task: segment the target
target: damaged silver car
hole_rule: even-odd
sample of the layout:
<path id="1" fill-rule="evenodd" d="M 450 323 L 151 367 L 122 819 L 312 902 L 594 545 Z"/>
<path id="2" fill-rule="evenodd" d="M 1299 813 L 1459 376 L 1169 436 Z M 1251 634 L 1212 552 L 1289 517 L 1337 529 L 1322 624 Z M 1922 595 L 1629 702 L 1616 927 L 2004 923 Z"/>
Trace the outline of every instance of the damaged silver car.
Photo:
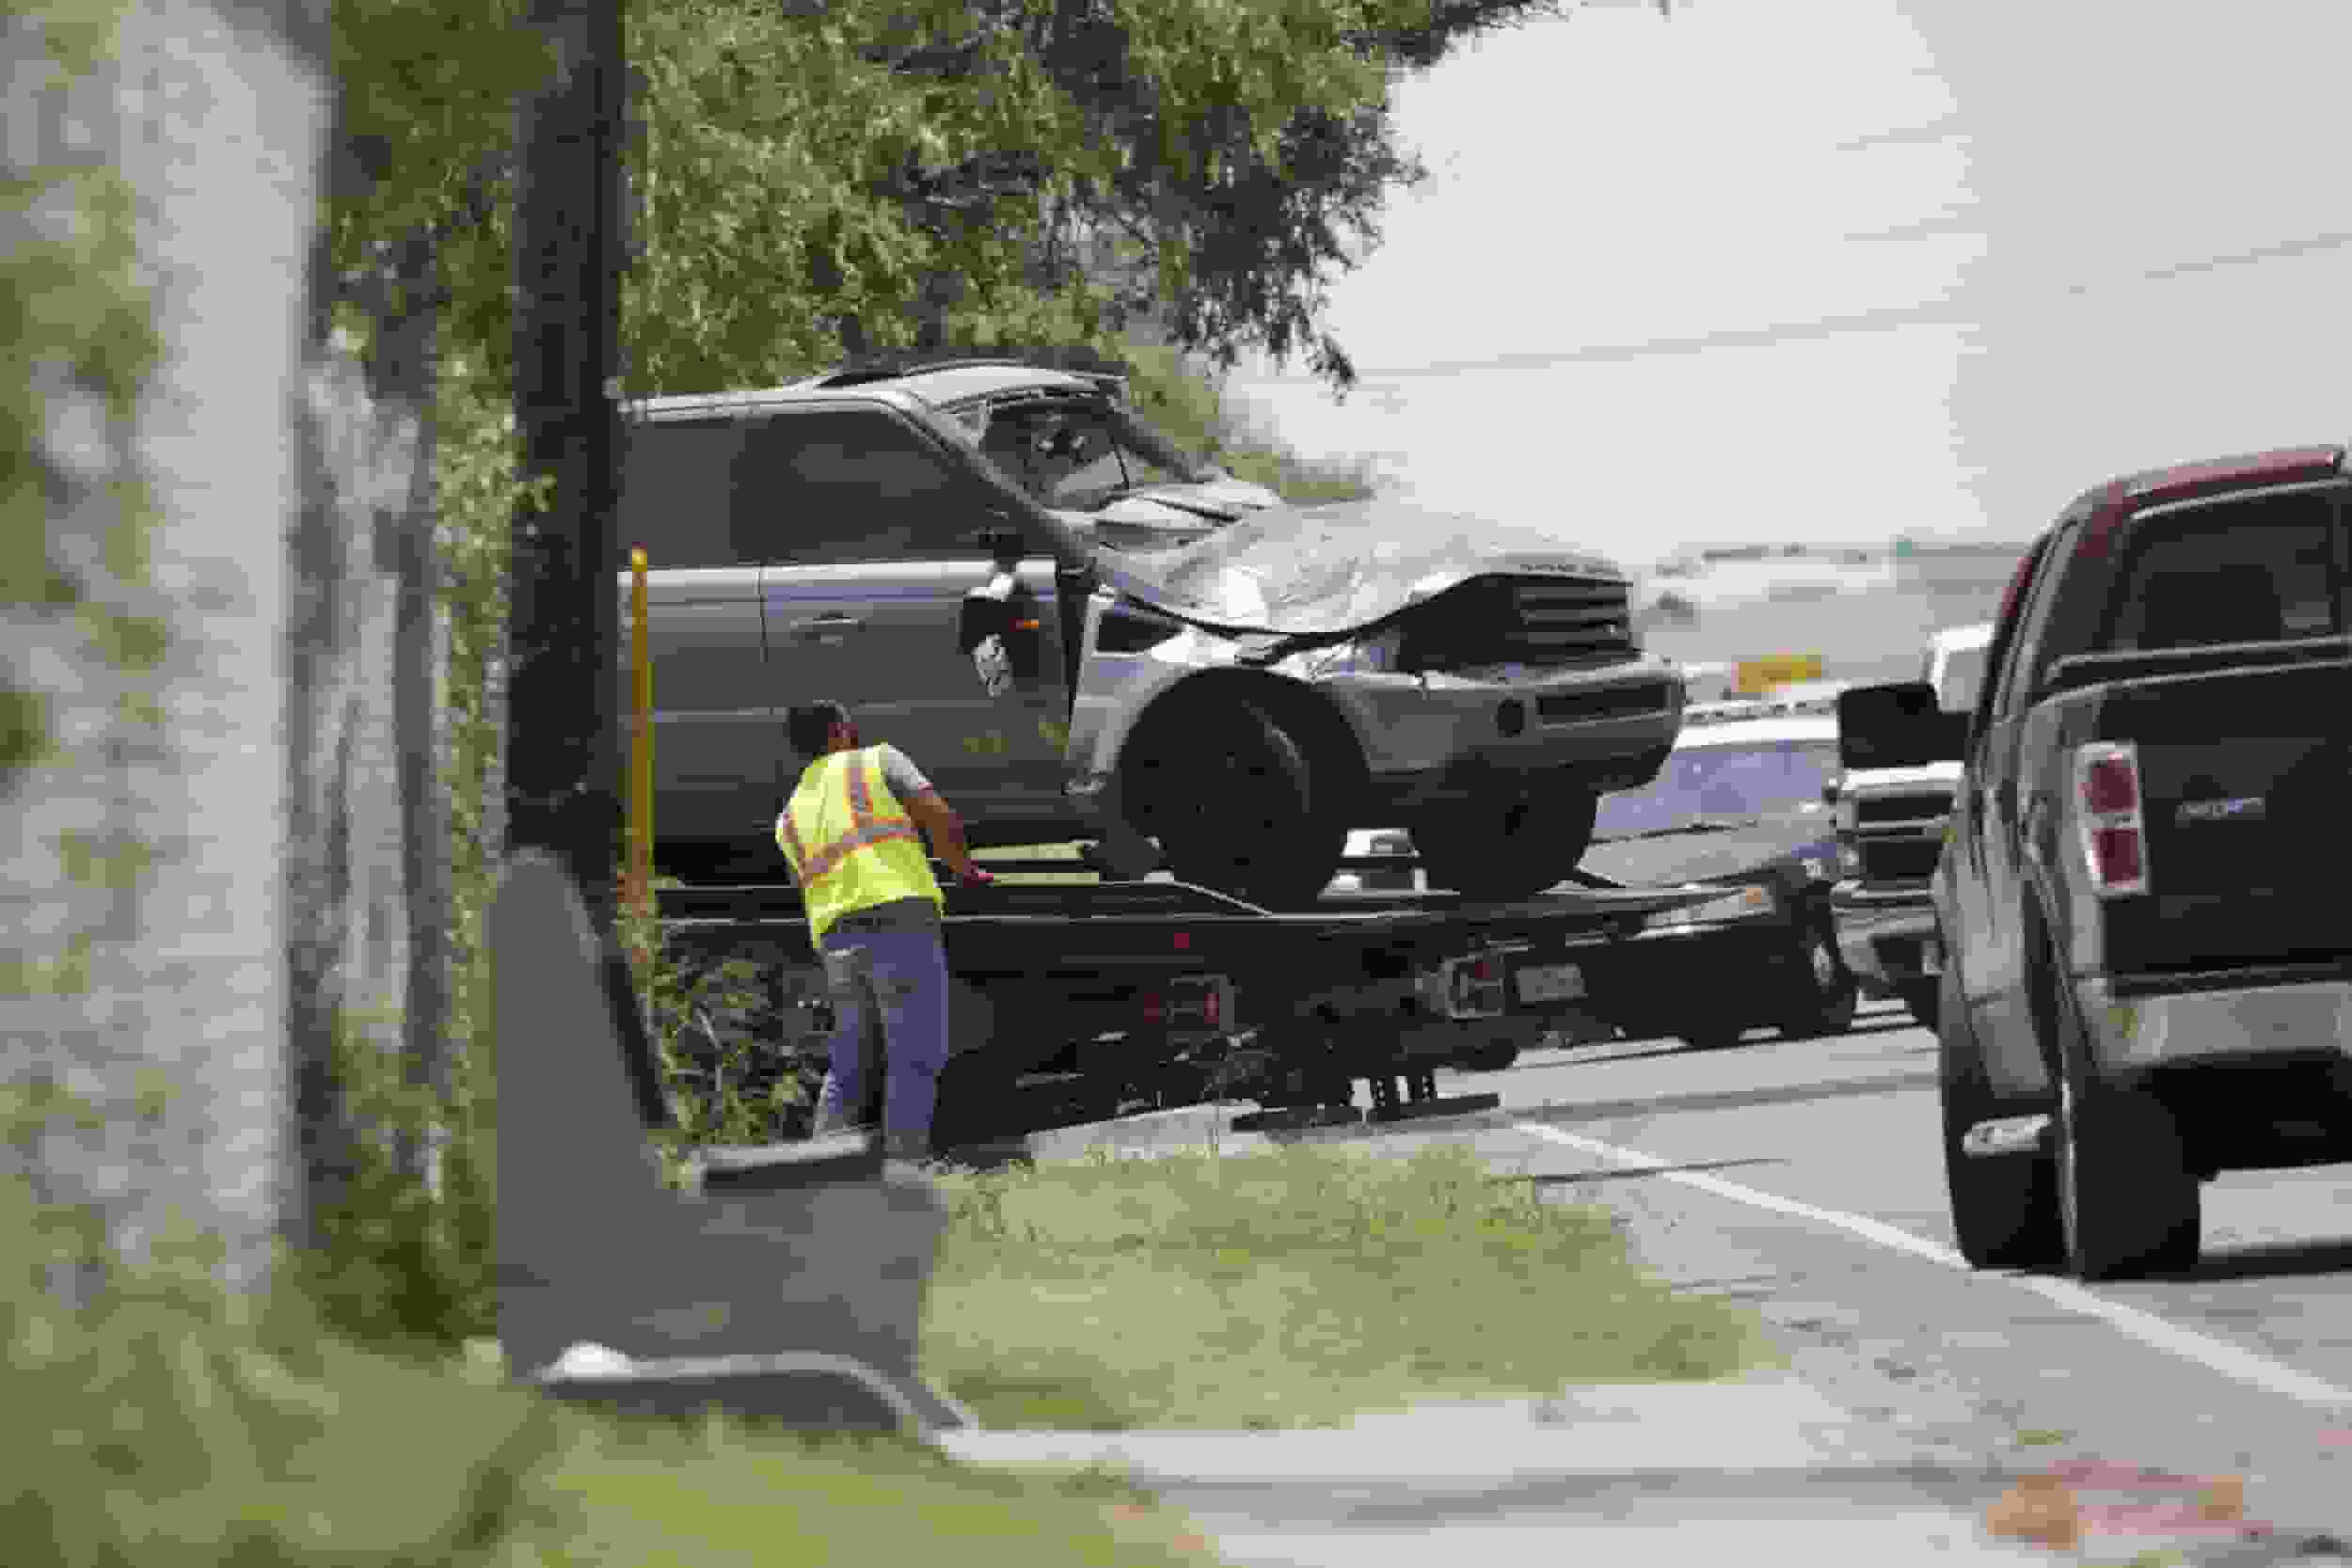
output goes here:
<path id="1" fill-rule="evenodd" d="M 961 813 L 976 847 L 1096 838 L 1109 865 L 1131 876 L 1163 863 L 1180 878 L 1277 908 L 1312 900 L 1329 881 L 1350 829 L 1407 827 L 1436 885 L 1483 898 L 1533 895 L 1573 873 L 1590 841 L 1598 796 L 1653 779 L 1678 732 L 1684 688 L 1673 667 L 1637 647 L 1625 575 L 1552 536 L 1384 499 L 1307 509 L 1204 500 L 1228 480 L 1204 467 L 1135 471 L 1146 439 L 1111 433 L 1109 499 L 1088 510 L 1093 492 L 1046 484 L 1015 455 L 987 450 L 995 421 L 914 376 L 872 377 L 751 393 L 653 400 L 630 407 L 621 542 L 649 550 L 658 853 L 673 867 L 736 850 L 772 869 L 771 818 L 797 768 L 781 734 L 785 708 L 820 695 L 851 705 L 867 737 L 900 745 Z M 1136 499 L 1199 520 L 1115 542 L 1104 510 Z M 1058 442 L 1053 420 L 1023 417 L 1030 436 Z M 1036 454 L 1068 465 L 1086 448 Z"/>

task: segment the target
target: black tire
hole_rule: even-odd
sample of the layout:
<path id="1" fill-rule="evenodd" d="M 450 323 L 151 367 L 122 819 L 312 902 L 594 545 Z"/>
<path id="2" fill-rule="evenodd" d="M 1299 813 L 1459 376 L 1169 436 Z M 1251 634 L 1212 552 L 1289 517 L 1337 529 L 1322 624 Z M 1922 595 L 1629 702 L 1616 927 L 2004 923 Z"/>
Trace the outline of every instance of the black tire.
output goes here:
<path id="1" fill-rule="evenodd" d="M 2088 1038 L 2074 999 L 2053 957 L 2046 957 L 2043 981 L 2050 999 L 2044 1021 L 2058 1032 L 2059 1069 L 2057 1177 L 2068 1273 L 2082 1280 L 2111 1280 L 2184 1273 L 2198 1261 L 2201 1239 L 2201 1182 L 2190 1168 L 2176 1119 L 2169 1107 L 2146 1088 L 2105 1083 L 2090 1068 Z"/>
<path id="2" fill-rule="evenodd" d="M 1563 882 L 1577 869 L 1592 844 L 1599 796 L 1581 785 L 1538 778 L 1523 781 L 1486 783 L 1459 800 L 1450 800 L 1422 810 L 1412 827 L 1411 837 L 1433 889 L 1452 890 L 1469 899 L 1502 901 L 1532 897 Z"/>
<path id="3" fill-rule="evenodd" d="M 1941 987 L 1936 979 L 1918 979 L 1904 982 L 1898 988 L 1899 995 L 1918 1026 L 1931 1030 L 1937 1030 L 1940 1012 Z"/>
<path id="4" fill-rule="evenodd" d="M 1302 744 L 1259 705 L 1247 700 L 1203 701 L 1189 705 L 1182 719 L 1161 725 L 1139 767 L 1151 816 L 1168 868 L 1179 880 L 1215 889 L 1265 908 L 1295 908 L 1312 902 L 1328 884 L 1345 847 L 1346 826 L 1319 811 L 1310 761 Z"/>
<path id="5" fill-rule="evenodd" d="M 1466 1056 L 1454 1064 L 1456 1070 L 1480 1073 L 1499 1072 L 1509 1069 L 1519 1057 L 1521 1047 L 1507 1044 L 1488 1047 Z"/>
<path id="6" fill-rule="evenodd" d="M 1797 1006 L 1779 1027 L 1780 1034 L 1791 1039 L 1829 1037 L 1846 1034 L 1852 1025 L 1859 1004 L 1859 983 L 1844 965 L 1834 943 L 1818 925 L 1807 925 L 1804 931 L 1802 953 L 1804 972 L 1798 982 L 1805 990 Z"/>
<path id="7" fill-rule="evenodd" d="M 1968 1016 L 1958 996 L 1956 974 L 1947 968 L 1939 987 L 1938 1065 L 1945 1162 L 1952 1217 L 1960 1253 L 1975 1268 L 2035 1269 L 2060 1263 L 2065 1254 L 2054 1162 L 2047 1154 L 2018 1154 L 1991 1158 L 1969 1158 L 1962 1152 L 1963 1138 L 1977 1123 L 2005 1117 L 2032 1115 L 2050 1110 L 2049 1102 L 2001 1099 L 1988 1083 Z"/>

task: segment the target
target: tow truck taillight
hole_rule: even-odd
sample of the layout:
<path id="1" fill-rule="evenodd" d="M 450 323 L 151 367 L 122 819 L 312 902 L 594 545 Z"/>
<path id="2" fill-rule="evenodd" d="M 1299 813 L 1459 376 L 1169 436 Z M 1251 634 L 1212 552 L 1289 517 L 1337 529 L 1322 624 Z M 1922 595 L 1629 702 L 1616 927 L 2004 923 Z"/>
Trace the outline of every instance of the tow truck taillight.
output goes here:
<path id="1" fill-rule="evenodd" d="M 1499 954 L 1488 953 L 1446 961 L 1444 992 L 1450 1013 L 1456 1018 L 1498 1016 L 1505 1010 L 1504 961 Z"/>
<path id="2" fill-rule="evenodd" d="M 2136 747 L 2126 742 L 2100 742 L 2076 748 L 2074 761 L 2079 843 L 2093 891 L 2103 898 L 2145 894 L 2150 888 L 2145 826 Z"/>

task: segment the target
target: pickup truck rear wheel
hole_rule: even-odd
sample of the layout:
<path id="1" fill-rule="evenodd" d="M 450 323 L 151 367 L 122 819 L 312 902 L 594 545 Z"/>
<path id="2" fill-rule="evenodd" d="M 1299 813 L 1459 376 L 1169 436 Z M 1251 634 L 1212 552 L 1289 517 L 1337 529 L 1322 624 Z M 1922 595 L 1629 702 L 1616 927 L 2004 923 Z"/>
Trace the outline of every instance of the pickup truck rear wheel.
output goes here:
<path id="1" fill-rule="evenodd" d="M 1452 890 L 1472 900 L 1510 900 L 1534 896 L 1565 880 L 1581 863 L 1592 842 L 1599 796 L 1582 785 L 1540 779 L 1490 784 L 1457 800 L 1448 800 L 1424 810 L 1412 827 L 1412 841 L 1423 863 L 1431 888 Z"/>
<path id="2" fill-rule="evenodd" d="M 1150 803 L 1151 819 L 1168 869 L 1180 880 L 1221 891 L 1268 908 L 1294 908 L 1312 901 L 1327 884 L 1345 847 L 1345 827 L 1319 813 L 1311 763 L 1304 746 L 1263 709 L 1246 700 L 1192 705 L 1181 719 L 1160 726 L 1138 768 Z"/>
<path id="3" fill-rule="evenodd" d="M 2048 988 L 2055 1002 L 2046 1020 L 2058 1033 L 2060 1066 L 2057 1166 L 2068 1272 L 2082 1280 L 2107 1280 L 2185 1272 L 2196 1263 L 2201 1251 L 2201 1183 L 2189 1165 L 2176 1118 L 2157 1097 L 2142 1087 L 2106 1083 L 2093 1069 L 2078 1010 L 2053 956 Z"/>
<path id="4" fill-rule="evenodd" d="M 1968 1015 L 1957 996 L 1957 977 L 1947 969 L 1939 988 L 1938 1062 L 1945 1164 L 1958 1249 L 1975 1268 L 2040 1268 L 2061 1262 L 2066 1255 L 2053 1160 L 2044 1153 L 2018 1153 L 1974 1159 L 1963 1153 L 1963 1139 L 1977 1123 L 2005 1117 L 2038 1114 L 2044 1106 L 1998 1099 L 1987 1081 Z"/>

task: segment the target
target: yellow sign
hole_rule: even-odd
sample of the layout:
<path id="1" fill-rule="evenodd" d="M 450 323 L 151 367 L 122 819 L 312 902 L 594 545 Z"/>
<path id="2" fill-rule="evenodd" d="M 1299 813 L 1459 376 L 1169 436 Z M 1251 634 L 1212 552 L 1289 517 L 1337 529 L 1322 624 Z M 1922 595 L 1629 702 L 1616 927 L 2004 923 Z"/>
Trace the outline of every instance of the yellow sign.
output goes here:
<path id="1" fill-rule="evenodd" d="M 1788 655 L 1740 661 L 1737 668 L 1736 689 L 1740 695 L 1760 696 L 1775 685 L 1823 679 L 1824 661 L 1820 655 Z"/>

